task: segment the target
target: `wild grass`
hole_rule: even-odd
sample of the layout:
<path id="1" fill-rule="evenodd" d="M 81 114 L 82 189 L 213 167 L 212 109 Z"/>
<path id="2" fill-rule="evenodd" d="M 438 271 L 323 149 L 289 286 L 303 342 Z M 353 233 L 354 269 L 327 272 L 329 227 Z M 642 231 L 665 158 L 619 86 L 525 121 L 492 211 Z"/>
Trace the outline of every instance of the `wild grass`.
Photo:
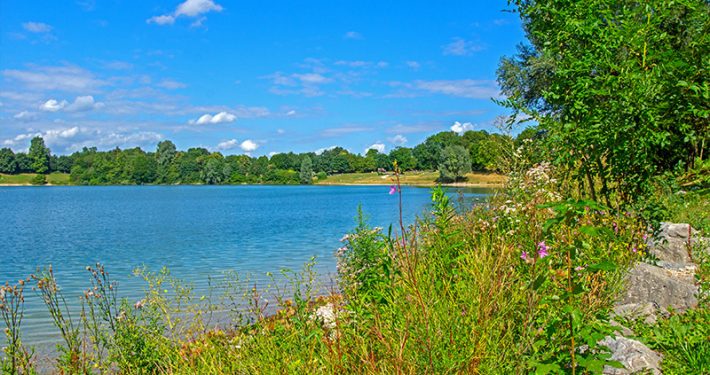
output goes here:
<path id="1" fill-rule="evenodd" d="M 338 251 L 338 289 L 324 294 L 312 262 L 297 272 L 286 271 L 274 277 L 269 286 L 258 286 L 241 279 L 224 280 L 207 295 L 196 295 L 191 286 L 171 276 L 168 270 L 137 270 L 136 275 L 146 280 L 147 292 L 138 302 L 120 298 L 120 288 L 101 265 L 87 267 L 87 285 L 81 315 L 69 317 L 60 286 L 50 269 L 38 272 L 32 279 L 64 339 L 55 367 L 62 373 L 161 373 L 165 374 L 314 373 L 572 373 L 599 372 L 604 365 L 616 365 L 597 341 L 615 330 L 608 323 L 606 313 L 622 283 L 623 270 L 642 255 L 644 227 L 633 214 L 613 212 L 593 202 L 563 199 L 555 190 L 556 181 L 547 165 L 540 165 L 529 171 L 511 175 L 510 186 L 487 203 L 459 213 L 441 188 L 432 190 L 432 213 L 409 226 L 401 221 L 390 229 L 370 228 L 363 213 L 355 229 L 342 239 L 343 245 Z M 31 373 L 32 360 L 18 339 L 1 361 L 9 373 Z M 21 332 L 21 321 L 5 322 L 10 332 Z M 402 200 L 401 189 L 396 187 L 392 198 Z M 228 322 L 213 318 L 217 315 L 232 317 Z"/>
<path id="2" fill-rule="evenodd" d="M 31 173 L 23 173 L 21 174 L 16 174 L 12 175 L 6 174 L 0 174 L 0 185 L 32 185 L 34 180 L 37 176 L 37 174 Z M 55 185 L 70 185 L 69 174 L 56 172 L 57 173 L 51 173 L 46 175 L 46 180 L 48 184 Z"/>
<path id="3" fill-rule="evenodd" d="M 392 173 L 380 174 L 372 172 L 373 173 L 355 173 L 337 174 L 329 176 L 326 179 L 318 180 L 317 184 L 328 185 L 393 185 L 394 176 Z M 400 183 L 404 185 L 431 186 L 436 186 L 439 176 L 439 172 L 433 171 L 411 171 L 399 176 Z M 488 187 L 502 187 L 505 183 L 506 177 L 500 174 L 472 173 L 468 173 L 462 185 Z"/>

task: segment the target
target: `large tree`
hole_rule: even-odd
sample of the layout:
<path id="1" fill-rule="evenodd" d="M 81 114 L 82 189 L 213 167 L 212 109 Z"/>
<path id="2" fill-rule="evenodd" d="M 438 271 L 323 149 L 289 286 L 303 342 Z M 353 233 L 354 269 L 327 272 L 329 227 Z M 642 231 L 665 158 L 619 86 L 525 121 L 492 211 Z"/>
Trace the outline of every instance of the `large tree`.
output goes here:
<path id="1" fill-rule="evenodd" d="M 651 0 L 642 2 L 603 0 L 568 1 L 536 0 L 511 0 L 520 14 L 529 43 L 521 46 L 518 55 L 502 59 L 497 78 L 507 99 L 502 102 L 515 111 L 533 117 L 547 133 L 548 144 L 556 161 L 577 174 L 579 186 L 593 198 L 597 197 L 596 184 L 601 183 L 601 191 L 607 199 L 612 192 L 618 192 L 622 200 L 630 201 L 649 188 L 648 180 L 658 172 L 681 166 L 691 166 L 696 158 L 705 158 L 707 153 L 708 123 L 710 115 L 710 86 L 708 82 L 710 62 L 710 4 L 703 0 Z"/>
<path id="2" fill-rule="evenodd" d="M 49 171 L 50 151 L 45 145 L 45 143 L 42 137 L 37 136 L 37 137 L 32 138 L 28 155 L 31 160 L 31 167 L 34 172 L 41 174 L 47 173 Z"/>
<path id="3" fill-rule="evenodd" d="M 443 148 L 441 155 L 441 161 L 438 168 L 440 173 L 440 181 L 444 182 L 459 181 L 464 179 L 466 174 L 467 173 L 471 172 L 471 162 L 469 152 L 462 146 L 454 145 Z"/>

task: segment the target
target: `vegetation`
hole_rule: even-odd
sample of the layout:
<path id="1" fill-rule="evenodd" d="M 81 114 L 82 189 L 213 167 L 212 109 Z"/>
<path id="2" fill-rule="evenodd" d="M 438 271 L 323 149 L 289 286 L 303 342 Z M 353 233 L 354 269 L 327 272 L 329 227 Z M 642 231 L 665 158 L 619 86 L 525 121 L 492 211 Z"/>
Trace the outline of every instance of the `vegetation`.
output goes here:
<path id="1" fill-rule="evenodd" d="M 155 152 L 146 152 L 139 148 L 121 150 L 99 151 L 95 148 L 87 148 L 69 155 L 52 155 L 41 137 L 33 137 L 29 154 L 15 153 L 9 148 L 0 149 L 0 173 L 10 174 L 33 173 L 70 173 L 70 183 L 78 185 L 167 184 L 311 184 L 313 176 L 384 171 L 392 171 L 392 162 L 396 160 L 404 171 L 435 171 L 442 164 L 458 166 L 463 174 L 475 170 L 479 172 L 494 172 L 502 170 L 498 164 L 504 144 L 513 145 L 513 137 L 479 131 L 469 131 L 462 135 L 452 132 L 441 132 L 430 137 L 416 148 L 397 147 L 387 155 L 371 149 L 365 155 L 353 154 L 339 146 L 319 153 L 282 153 L 271 156 L 251 157 L 247 155 L 225 155 L 202 148 L 192 148 L 180 152 L 170 140 L 159 142 Z M 445 147 L 457 147 L 458 153 L 444 152 Z M 461 173 L 452 180 L 466 179 Z M 457 162 L 446 160 L 451 157 L 458 157 Z"/>
<path id="2" fill-rule="evenodd" d="M 431 170 L 442 164 L 443 177 L 458 179 L 470 168 L 506 171 L 506 187 L 486 204 L 457 210 L 441 187 L 433 189 L 431 214 L 408 225 L 402 221 L 387 229 L 370 227 L 363 212 L 338 251 L 338 293 L 324 293 L 310 263 L 299 273 L 285 271 L 264 289 L 241 279 L 228 278 L 217 290 L 223 298 L 193 295 L 191 287 L 173 278 L 168 271 L 137 270 L 149 287 L 143 300 L 120 300 L 118 288 L 101 265 L 88 268 L 90 287 L 84 295 L 80 320 L 67 319 L 64 297 L 50 268 L 2 291 L 0 304 L 9 344 L 2 360 L 3 372 L 32 372 L 32 353 L 21 341 L 23 286 L 30 281 L 42 296 L 64 340 L 56 366 L 64 373 L 120 372 L 125 373 L 521 373 L 555 374 L 600 373 L 604 366 L 619 367 L 598 340 L 614 333 L 608 314 L 622 286 L 625 272 L 634 262 L 646 260 L 646 234 L 659 220 L 686 219 L 708 235 L 707 168 L 709 5 L 701 0 L 628 2 L 602 1 L 511 1 L 522 17 L 530 44 L 521 46 L 519 55 L 501 60 L 499 79 L 507 98 L 501 102 L 515 112 L 506 125 L 528 118 L 539 124 L 514 138 L 477 132 L 436 134 L 413 149 L 399 148 L 384 156 L 371 149 L 363 158 L 338 147 L 318 155 L 279 154 L 272 157 L 224 156 L 201 149 L 178 151 L 169 143 L 160 143 L 155 154 L 136 149 L 99 152 L 92 148 L 72 155 L 71 180 L 81 183 L 146 183 L 304 181 L 309 177 L 307 156 L 319 181 L 333 180 L 341 173 L 389 168 L 396 183 L 389 192 L 403 204 L 400 184 L 412 168 Z M 639 338 L 665 354 L 664 373 L 708 373 L 708 260 L 697 251 L 701 306 L 686 315 L 674 314 L 652 326 L 639 323 L 633 327 Z M 214 327 L 209 319 L 215 311 L 229 311 L 234 318 L 230 326 Z M 17 169 L 33 165 L 33 158 L 16 156 Z M 5 150 L 0 160 L 9 160 Z"/>

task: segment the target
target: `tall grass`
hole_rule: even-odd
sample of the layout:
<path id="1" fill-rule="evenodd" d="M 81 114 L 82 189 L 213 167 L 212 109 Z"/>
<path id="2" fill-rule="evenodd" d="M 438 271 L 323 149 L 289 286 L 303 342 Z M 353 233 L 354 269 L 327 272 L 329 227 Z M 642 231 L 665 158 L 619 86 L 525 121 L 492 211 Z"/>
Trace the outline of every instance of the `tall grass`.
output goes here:
<path id="1" fill-rule="evenodd" d="M 66 373 L 164 373 L 168 374 L 311 373 L 482 373 L 595 373 L 605 365 L 617 365 L 596 341 L 613 332 L 606 315 L 622 285 L 623 271 L 644 253 L 644 226 L 635 214 L 614 212 L 594 202 L 563 199 L 556 188 L 559 184 L 547 164 L 512 174 L 509 187 L 486 203 L 458 213 L 443 189 L 433 189 L 431 214 L 408 226 L 400 220 L 399 225 L 385 230 L 368 226 L 365 214 L 360 213 L 356 228 L 342 239 L 343 245 L 338 251 L 338 289 L 324 294 L 311 261 L 299 272 L 286 271 L 263 290 L 243 280 L 231 279 L 214 286 L 215 295 L 196 296 L 190 286 L 172 277 L 168 271 L 138 270 L 149 289 L 140 301 L 120 300 L 117 286 L 100 265 L 88 268 L 90 287 L 85 294 L 81 316 L 73 323 L 64 312 L 60 290 L 51 272 L 42 273 L 34 279 L 56 321 L 59 328 L 69 333 L 57 368 Z M 28 358 L 17 344 L 4 355 L 3 366 L 26 374 Z M 227 325 L 214 315 L 231 316 Z"/>

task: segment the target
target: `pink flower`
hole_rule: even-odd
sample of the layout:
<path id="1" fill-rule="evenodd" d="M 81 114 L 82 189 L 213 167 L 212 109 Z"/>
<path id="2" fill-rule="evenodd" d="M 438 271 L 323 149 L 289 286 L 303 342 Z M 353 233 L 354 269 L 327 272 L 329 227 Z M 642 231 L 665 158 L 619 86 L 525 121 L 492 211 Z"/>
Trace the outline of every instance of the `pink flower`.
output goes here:
<path id="1" fill-rule="evenodd" d="M 634 253 L 638 252 L 637 251 L 637 247 L 635 246 L 633 246 L 632 251 Z"/>
<path id="2" fill-rule="evenodd" d="M 522 251 L 520 257 L 523 260 L 527 260 L 528 256 L 527 252 L 526 251 Z"/>
<path id="3" fill-rule="evenodd" d="M 396 186 L 392 185 L 393 186 L 390 186 L 389 194 L 392 195 L 396 193 L 397 191 L 397 190 Z"/>
<path id="4" fill-rule="evenodd" d="M 538 251 L 538 255 L 540 259 L 541 259 L 549 255 L 547 250 L 550 248 L 544 243 L 546 242 L 543 241 L 537 244 Z"/>

